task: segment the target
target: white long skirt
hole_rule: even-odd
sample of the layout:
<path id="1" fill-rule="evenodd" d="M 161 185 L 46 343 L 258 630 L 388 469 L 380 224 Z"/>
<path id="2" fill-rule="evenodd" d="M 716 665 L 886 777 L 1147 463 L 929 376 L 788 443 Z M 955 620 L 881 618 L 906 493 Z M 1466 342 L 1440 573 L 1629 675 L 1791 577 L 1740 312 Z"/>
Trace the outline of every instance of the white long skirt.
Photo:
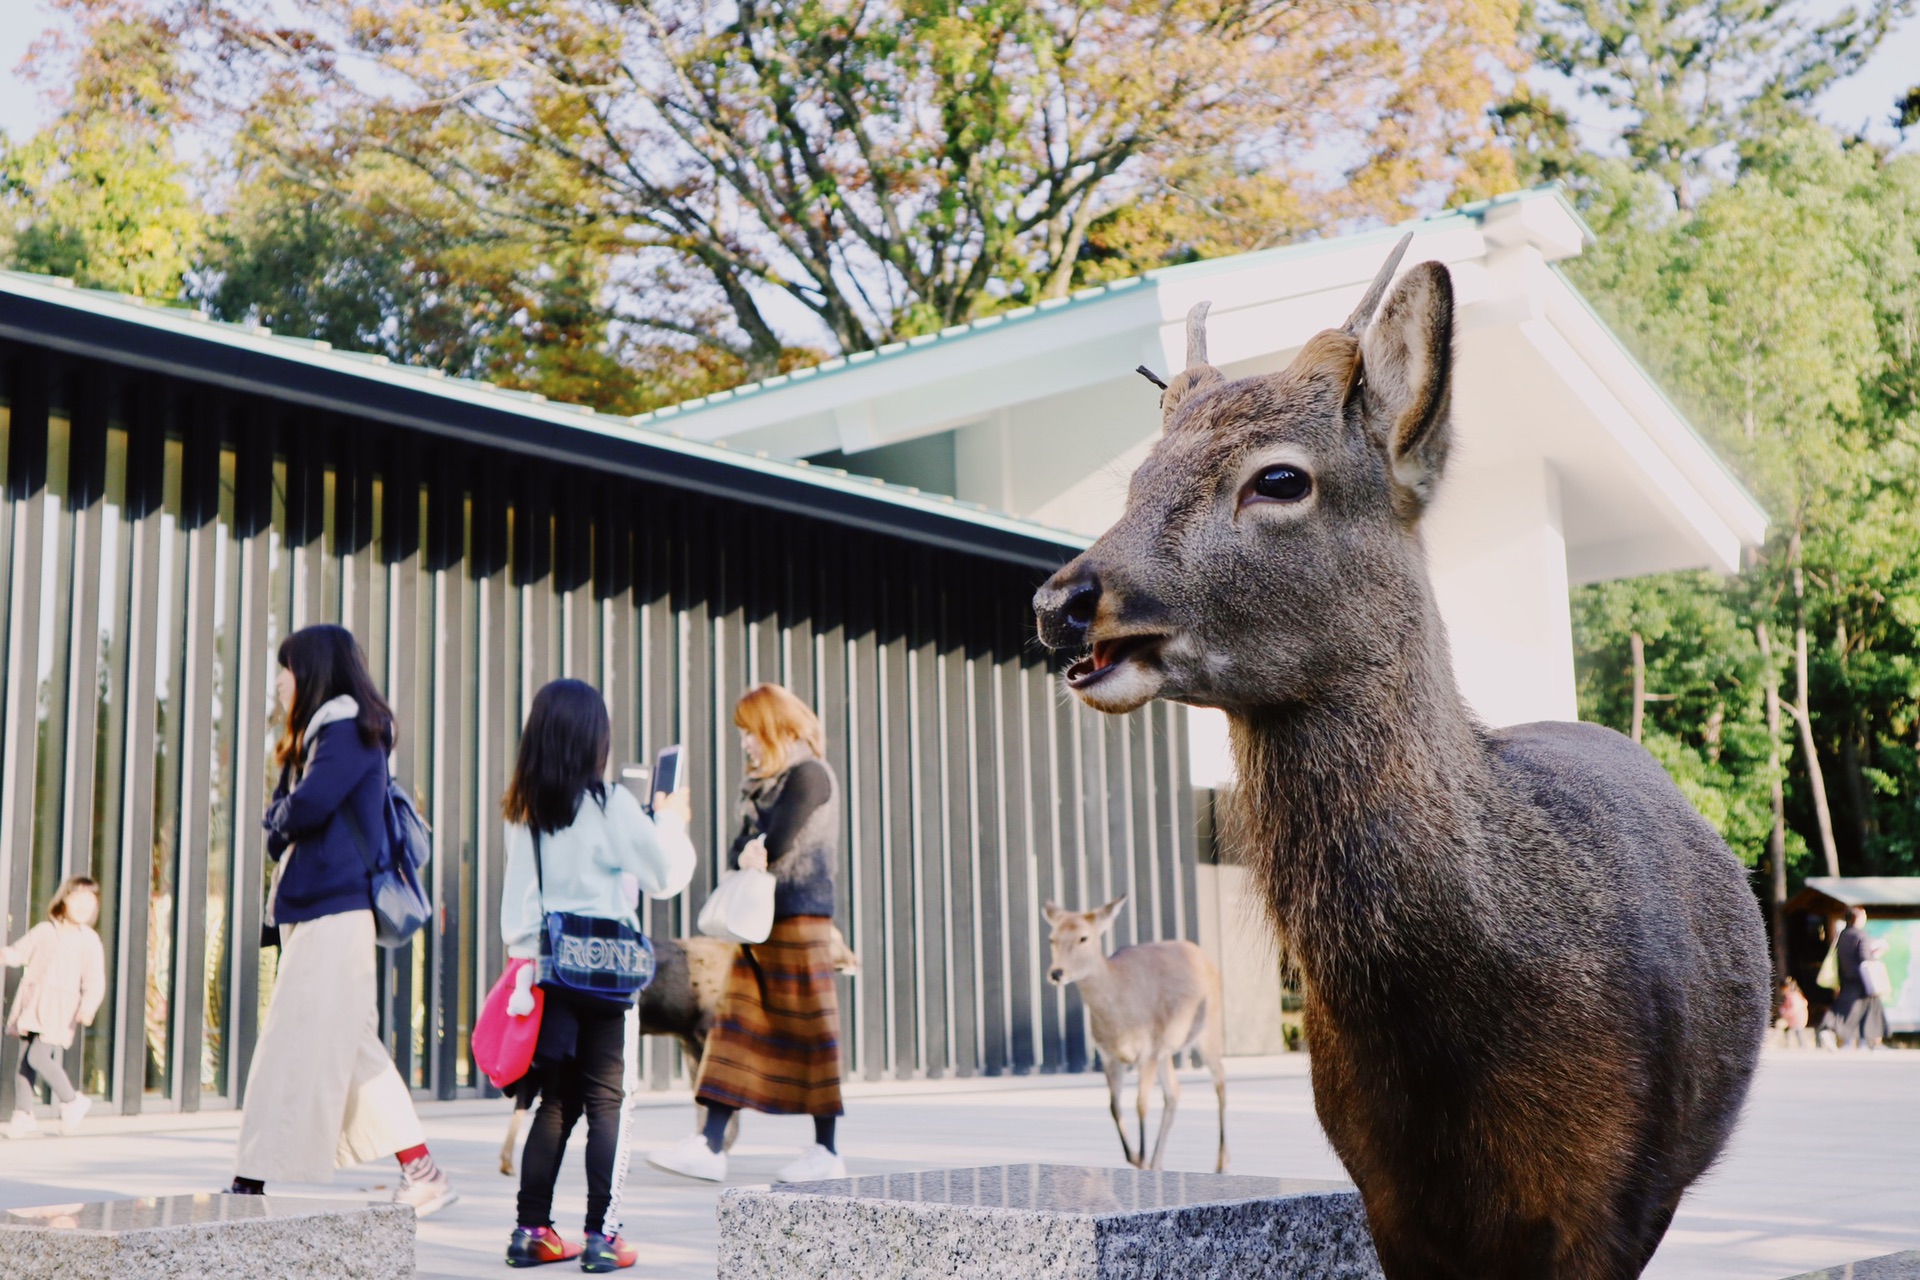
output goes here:
<path id="1" fill-rule="evenodd" d="M 425 1141 L 409 1092 L 378 1034 L 375 926 L 371 910 L 343 913 L 281 927 L 282 944 L 276 982 L 248 1075 L 235 1174 L 267 1182 L 329 1183 L 334 1169 L 389 1156 Z"/>

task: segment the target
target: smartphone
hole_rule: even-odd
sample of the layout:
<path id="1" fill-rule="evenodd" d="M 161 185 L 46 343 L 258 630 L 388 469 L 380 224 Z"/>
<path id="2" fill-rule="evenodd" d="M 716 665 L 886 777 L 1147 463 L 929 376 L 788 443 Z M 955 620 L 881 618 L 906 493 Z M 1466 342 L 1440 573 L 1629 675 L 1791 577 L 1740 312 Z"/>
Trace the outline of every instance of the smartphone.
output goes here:
<path id="1" fill-rule="evenodd" d="M 682 744 L 674 744 L 661 750 L 657 755 L 652 774 L 651 788 L 654 793 L 672 794 L 683 788 L 684 782 L 682 776 Z"/>
<path id="2" fill-rule="evenodd" d="M 652 790 L 649 785 L 650 771 L 646 765 L 635 763 L 621 765 L 618 782 L 629 790 L 645 809 L 651 809 Z"/>

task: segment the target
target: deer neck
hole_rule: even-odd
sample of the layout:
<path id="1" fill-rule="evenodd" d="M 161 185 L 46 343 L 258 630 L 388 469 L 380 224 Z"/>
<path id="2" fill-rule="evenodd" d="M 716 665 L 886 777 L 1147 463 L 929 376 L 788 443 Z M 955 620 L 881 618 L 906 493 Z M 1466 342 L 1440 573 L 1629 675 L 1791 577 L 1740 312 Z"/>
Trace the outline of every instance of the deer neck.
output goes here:
<path id="1" fill-rule="evenodd" d="M 1103 1003 L 1112 990 L 1113 972 L 1109 957 L 1103 953 L 1088 972 L 1074 979 L 1075 984 L 1081 989 L 1083 1000 L 1090 1005 Z"/>
<path id="2" fill-rule="evenodd" d="M 1455 909 L 1464 883 L 1458 862 L 1485 829 L 1480 817 L 1495 799 L 1483 735 L 1458 693 L 1442 626 L 1429 603 L 1394 662 L 1370 671 L 1364 684 L 1311 701 L 1248 709 L 1230 717 L 1239 782 L 1239 816 L 1249 861 L 1265 891 L 1276 922 L 1311 979 L 1317 956 L 1353 955 L 1371 948 L 1399 946 L 1439 914 Z"/>

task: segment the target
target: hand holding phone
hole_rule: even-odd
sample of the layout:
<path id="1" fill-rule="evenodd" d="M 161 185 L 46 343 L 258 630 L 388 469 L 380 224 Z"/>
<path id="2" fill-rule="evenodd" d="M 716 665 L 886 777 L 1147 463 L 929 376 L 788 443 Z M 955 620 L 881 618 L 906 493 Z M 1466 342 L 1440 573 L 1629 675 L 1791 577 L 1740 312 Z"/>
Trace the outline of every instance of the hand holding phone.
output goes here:
<path id="1" fill-rule="evenodd" d="M 685 789 L 674 792 L 655 792 L 652 798 L 652 811 L 656 816 L 662 813 L 670 813 L 676 815 L 684 825 L 691 826 L 691 811 L 690 796 Z"/>

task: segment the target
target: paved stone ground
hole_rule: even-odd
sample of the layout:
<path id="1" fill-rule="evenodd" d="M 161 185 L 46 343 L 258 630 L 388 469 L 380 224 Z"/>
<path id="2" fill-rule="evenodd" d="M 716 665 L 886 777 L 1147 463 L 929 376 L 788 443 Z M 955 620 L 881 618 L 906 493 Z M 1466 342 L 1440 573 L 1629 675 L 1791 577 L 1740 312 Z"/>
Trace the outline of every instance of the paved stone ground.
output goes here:
<path id="1" fill-rule="evenodd" d="M 1867 1055 L 1777 1051 L 1767 1058 L 1746 1123 L 1722 1166 L 1689 1197 L 1648 1275 L 1659 1280 L 1773 1280 L 1805 1270 L 1920 1245 L 1920 1203 L 1913 1169 L 1920 1163 L 1920 1051 Z M 1098 1077 L 852 1086 L 843 1144 L 856 1173 L 1039 1160 L 1117 1166 L 1120 1157 Z M 216 1116 L 89 1120 L 80 1136 L 0 1143 L 0 1207 L 211 1189 L 229 1176 L 235 1118 Z M 513 1219 L 514 1181 L 496 1171 L 506 1104 L 454 1103 L 422 1107 L 432 1147 L 460 1186 L 462 1202 L 420 1226 L 419 1262 L 423 1278 L 506 1276 L 499 1257 Z M 1235 1173 L 1341 1177 L 1313 1116 L 1303 1057 L 1230 1061 L 1230 1135 Z M 715 1189 L 657 1173 L 636 1160 L 629 1182 L 628 1234 L 643 1247 L 637 1276 L 712 1280 Z M 749 1116 L 732 1164 L 735 1184 L 763 1182 L 811 1133 L 805 1120 Z M 1214 1100 L 1203 1075 L 1185 1075 L 1183 1106 L 1171 1143 L 1169 1169 L 1211 1168 Z M 684 1098 L 662 1097 L 637 1110 L 635 1129 L 643 1146 L 667 1144 L 688 1130 L 692 1113 Z M 575 1235 L 585 1193 L 576 1150 L 563 1174 L 556 1202 L 561 1229 Z M 391 1184 L 391 1169 L 374 1167 L 340 1173 L 331 1195 Z"/>

